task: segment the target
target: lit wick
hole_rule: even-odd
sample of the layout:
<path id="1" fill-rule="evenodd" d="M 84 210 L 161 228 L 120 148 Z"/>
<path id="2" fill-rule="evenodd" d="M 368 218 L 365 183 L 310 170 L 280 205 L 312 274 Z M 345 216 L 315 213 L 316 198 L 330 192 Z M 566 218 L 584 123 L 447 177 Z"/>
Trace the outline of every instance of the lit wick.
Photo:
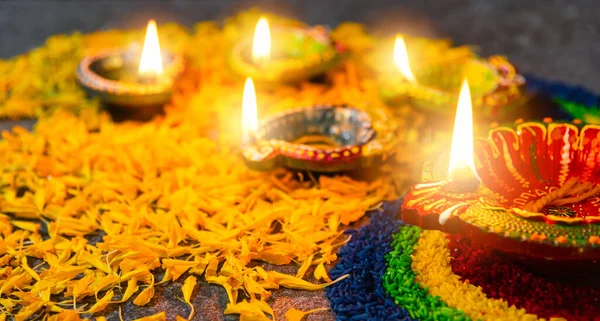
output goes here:
<path id="1" fill-rule="evenodd" d="M 138 72 L 138 81 L 141 83 L 153 83 L 158 81 L 163 72 L 162 60 L 158 36 L 156 22 L 151 19 L 148 23 L 142 52 Z"/>
<path id="2" fill-rule="evenodd" d="M 270 59 L 271 51 L 271 38 L 269 25 L 266 19 L 263 17 L 258 20 L 256 27 L 253 40 L 252 53 L 252 59 L 255 65 L 259 65 L 263 64 Z"/>
<path id="3" fill-rule="evenodd" d="M 407 49 L 402 35 L 397 35 L 395 42 L 394 48 L 393 59 L 394 57 L 394 62 L 396 66 L 400 72 L 410 83 L 414 84 L 418 83 L 410 67 Z"/>
<path id="4" fill-rule="evenodd" d="M 256 133 L 258 126 L 257 106 L 257 102 L 255 88 L 253 82 L 251 78 L 247 78 L 245 82 L 243 93 L 242 104 L 242 144 L 248 144 L 253 143 L 256 138 Z"/>
<path id="5" fill-rule="evenodd" d="M 473 121 L 472 112 L 472 104 L 468 82 L 465 78 L 462 85 L 458 101 L 451 147 L 450 162 L 448 172 L 449 185 L 455 192 L 469 192 L 474 191 L 478 188 L 480 181 L 474 163 Z"/>

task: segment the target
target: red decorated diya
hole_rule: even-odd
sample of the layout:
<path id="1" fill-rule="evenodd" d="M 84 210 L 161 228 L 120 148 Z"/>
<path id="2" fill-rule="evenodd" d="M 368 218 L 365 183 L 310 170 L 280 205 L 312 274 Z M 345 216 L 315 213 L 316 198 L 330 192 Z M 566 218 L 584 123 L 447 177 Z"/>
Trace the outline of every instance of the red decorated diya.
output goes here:
<path id="1" fill-rule="evenodd" d="M 536 257 L 560 259 L 595 259 L 600 257 L 600 126 L 553 122 L 549 120 L 543 123 L 528 122 L 512 127 L 499 127 L 491 130 L 488 137 L 475 140 L 475 163 L 481 183 L 473 189 L 459 191 L 436 164 L 426 165 L 423 174 L 423 183 L 416 185 L 406 197 L 401 218 L 408 223 L 431 229 L 437 229 L 453 233 L 460 233 L 505 251 Z"/>
<path id="2" fill-rule="evenodd" d="M 512 127 L 500 127 L 491 129 L 487 138 L 479 138 L 473 143 L 472 109 L 468 86 L 463 86 L 459 101 L 452 144 L 450 163 L 438 162 L 426 164 L 422 174 L 422 183 L 416 185 L 405 198 L 401 217 L 405 222 L 428 229 L 436 229 L 451 233 L 458 233 L 501 250 L 531 257 L 559 259 L 596 259 L 600 257 L 600 126 L 575 123 L 560 123 L 547 119 L 542 123 L 532 122 L 522 123 Z"/>

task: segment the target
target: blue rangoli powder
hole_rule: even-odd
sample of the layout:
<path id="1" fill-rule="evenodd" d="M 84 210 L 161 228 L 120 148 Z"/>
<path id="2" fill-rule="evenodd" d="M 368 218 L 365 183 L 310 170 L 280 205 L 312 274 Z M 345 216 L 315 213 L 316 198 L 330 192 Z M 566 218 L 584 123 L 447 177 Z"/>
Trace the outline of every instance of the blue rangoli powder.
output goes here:
<path id="1" fill-rule="evenodd" d="M 540 78 L 533 75 L 525 75 L 527 89 L 534 92 L 546 93 L 556 99 L 560 99 L 586 106 L 592 107 L 600 105 L 600 97 L 591 91 L 580 86 L 575 86 L 556 81 L 551 81 Z"/>
<path id="2" fill-rule="evenodd" d="M 404 224 L 398 217 L 402 200 L 384 204 L 383 209 L 371 214 L 371 219 L 369 224 L 357 230 L 352 230 L 345 232 L 353 237 L 338 253 L 339 261 L 330 272 L 332 278 L 338 278 L 348 273 L 349 277 L 325 289 L 337 320 L 412 320 L 407 311 L 395 304 L 392 298 L 386 294 L 382 282 L 382 277 L 387 268 L 386 264 L 385 255 L 389 252 L 393 234 Z M 554 99 L 563 100 L 594 108 L 600 107 L 600 97 L 588 90 L 581 87 L 568 85 L 558 82 L 547 81 L 531 75 L 526 75 L 528 91 L 546 94 Z"/>
<path id="3" fill-rule="evenodd" d="M 333 285 L 326 288 L 326 292 L 337 320 L 412 320 L 406 311 L 394 303 L 393 299 L 385 292 L 382 283 L 382 277 L 387 268 L 386 264 L 385 255 L 389 252 L 393 234 L 397 232 L 399 227 L 405 224 L 397 218 L 402 202 L 396 201 L 384 204 L 383 211 L 380 210 L 371 215 L 370 223 L 358 230 L 352 230 L 345 232 L 353 238 L 338 252 L 339 262 L 330 272 L 332 278 L 338 278 L 348 273 L 349 277 Z"/>

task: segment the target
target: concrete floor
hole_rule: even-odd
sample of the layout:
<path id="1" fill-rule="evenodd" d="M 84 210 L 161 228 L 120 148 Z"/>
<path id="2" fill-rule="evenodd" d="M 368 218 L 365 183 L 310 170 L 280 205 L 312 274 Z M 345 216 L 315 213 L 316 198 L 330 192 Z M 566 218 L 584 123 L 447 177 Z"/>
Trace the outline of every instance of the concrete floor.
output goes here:
<path id="1" fill-rule="evenodd" d="M 242 9 L 256 6 L 299 18 L 309 23 L 335 25 L 342 21 L 352 20 L 365 23 L 374 30 L 382 30 L 389 33 L 399 31 L 432 36 L 449 36 L 460 44 L 471 44 L 479 46 L 482 55 L 505 54 L 524 72 L 532 73 L 552 79 L 583 85 L 600 93 L 600 65 L 600 1 L 592 0 L 378 0 L 219 0 L 106 1 L 65 1 L 5 0 L 0 2 L 0 57 L 6 58 L 23 52 L 42 43 L 50 34 L 70 32 L 77 30 L 85 32 L 118 27 L 143 27 L 149 18 L 156 18 L 159 22 L 176 21 L 189 26 L 200 20 L 221 19 Z"/>

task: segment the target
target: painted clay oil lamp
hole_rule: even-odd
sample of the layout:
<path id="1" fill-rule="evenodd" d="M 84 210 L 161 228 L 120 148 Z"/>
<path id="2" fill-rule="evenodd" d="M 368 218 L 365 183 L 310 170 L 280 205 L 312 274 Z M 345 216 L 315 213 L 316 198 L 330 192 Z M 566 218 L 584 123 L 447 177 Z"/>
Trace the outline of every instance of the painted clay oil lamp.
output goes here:
<path id="1" fill-rule="evenodd" d="M 256 108 L 257 104 L 253 81 L 249 77 L 245 83 L 242 107 L 242 126 L 243 130 L 242 153 L 248 167 L 255 170 L 270 170 L 278 167 L 317 172 L 331 172 L 350 171 L 379 165 L 392 155 L 396 147 L 395 129 L 391 123 L 383 120 L 376 119 L 364 111 L 348 106 L 315 106 L 290 110 L 275 115 L 259 123 Z"/>
<path id="2" fill-rule="evenodd" d="M 451 114 L 458 98 L 456 94 L 463 78 L 469 79 L 471 86 L 473 106 L 477 117 L 490 118 L 498 118 L 514 107 L 523 103 L 523 88 L 526 80 L 516 72 L 514 66 L 505 59 L 497 56 L 484 60 L 472 55 L 443 63 L 434 63 L 422 66 L 413 72 L 409 64 L 408 54 L 404 40 L 402 36 L 397 36 L 394 47 L 394 62 L 399 71 L 382 76 L 380 84 L 382 98 L 390 105 L 409 104 L 421 110 L 435 114 Z"/>
<path id="3" fill-rule="evenodd" d="M 342 46 L 334 44 L 330 38 L 328 30 L 322 26 L 308 27 L 274 27 L 272 32 L 266 19 L 262 18 L 257 22 L 253 39 L 244 39 L 234 46 L 230 58 L 230 65 L 234 72 L 244 77 L 249 77 L 258 83 L 263 84 L 293 83 L 312 78 L 321 74 L 332 67 L 338 62 L 345 51 Z"/>
<path id="4" fill-rule="evenodd" d="M 161 51 L 158 38 L 156 23 L 152 20 L 148 24 L 142 53 L 125 50 L 113 50 L 86 57 L 80 63 L 77 70 L 77 77 L 80 83 L 88 92 L 92 96 L 98 96 L 105 104 L 133 109 L 140 109 L 148 107 L 162 106 L 170 101 L 174 81 L 183 69 L 183 62 L 182 57 Z"/>
<path id="5" fill-rule="evenodd" d="M 416 185 L 406 197 L 401 215 L 405 222 L 428 229 L 436 229 L 451 233 L 457 233 L 503 251 L 527 257 L 560 260 L 588 260 L 600 258 L 600 126 L 553 122 L 550 118 L 541 123 L 533 122 L 520 123 L 513 127 L 499 127 L 491 129 L 487 138 L 480 138 L 473 143 L 472 109 L 468 88 L 463 87 L 458 104 L 449 166 L 440 162 L 425 164 L 421 183 Z"/>

